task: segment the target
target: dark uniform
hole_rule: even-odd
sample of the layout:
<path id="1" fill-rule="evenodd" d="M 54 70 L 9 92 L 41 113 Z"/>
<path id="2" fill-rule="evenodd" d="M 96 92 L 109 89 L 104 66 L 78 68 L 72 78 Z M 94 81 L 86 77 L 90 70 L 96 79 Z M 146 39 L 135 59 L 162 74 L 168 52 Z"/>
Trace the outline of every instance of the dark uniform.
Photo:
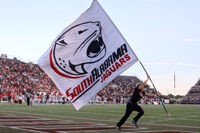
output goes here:
<path id="1" fill-rule="evenodd" d="M 31 94 L 31 90 L 28 89 L 26 93 L 27 103 L 28 106 L 30 106 L 30 102 Z"/>
<path id="2" fill-rule="evenodd" d="M 130 100 L 127 103 L 126 107 L 126 111 L 124 115 L 121 119 L 117 124 L 116 127 L 119 128 L 121 127 L 133 111 L 137 111 L 139 113 L 135 116 L 137 117 L 134 117 L 132 123 L 137 127 L 138 127 L 137 124 L 137 123 L 140 118 L 144 113 L 143 109 L 139 106 L 141 105 L 138 105 L 138 101 L 145 95 L 145 92 L 140 89 L 139 88 L 139 84 L 136 88 L 135 86 L 135 89 L 132 95 Z"/>

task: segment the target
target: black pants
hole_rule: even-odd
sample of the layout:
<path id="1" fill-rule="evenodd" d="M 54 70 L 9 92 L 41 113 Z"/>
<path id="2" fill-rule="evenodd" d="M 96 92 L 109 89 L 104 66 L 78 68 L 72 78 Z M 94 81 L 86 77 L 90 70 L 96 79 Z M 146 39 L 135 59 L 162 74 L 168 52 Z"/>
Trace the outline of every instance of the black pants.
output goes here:
<path id="1" fill-rule="evenodd" d="M 27 104 L 29 107 L 30 103 L 30 97 L 27 97 Z"/>
<path id="2" fill-rule="evenodd" d="M 136 115 L 137 116 L 132 119 L 136 122 L 137 122 L 144 113 L 143 109 L 136 103 L 132 103 L 128 102 L 126 106 L 126 111 L 124 115 L 121 119 L 117 124 L 120 128 L 121 127 L 133 111 L 137 111 L 139 113 Z"/>

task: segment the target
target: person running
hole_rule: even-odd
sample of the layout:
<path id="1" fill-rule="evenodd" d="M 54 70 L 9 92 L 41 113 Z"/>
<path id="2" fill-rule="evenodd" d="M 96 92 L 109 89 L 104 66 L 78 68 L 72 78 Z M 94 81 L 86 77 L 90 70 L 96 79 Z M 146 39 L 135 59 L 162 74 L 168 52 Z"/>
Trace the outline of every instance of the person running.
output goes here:
<path id="1" fill-rule="evenodd" d="M 134 86 L 134 90 L 133 93 L 131 97 L 128 101 L 126 106 L 126 110 L 124 115 L 116 125 L 116 127 L 119 131 L 121 128 L 121 127 L 125 122 L 130 115 L 133 111 L 137 111 L 138 113 L 133 119 L 132 123 L 135 127 L 139 128 L 138 127 L 137 123 L 139 119 L 143 116 L 144 112 L 140 105 L 138 105 L 138 101 L 142 98 L 144 97 L 145 93 L 144 89 L 148 81 L 148 79 L 147 79 L 142 83 L 137 83 L 135 87 Z"/>

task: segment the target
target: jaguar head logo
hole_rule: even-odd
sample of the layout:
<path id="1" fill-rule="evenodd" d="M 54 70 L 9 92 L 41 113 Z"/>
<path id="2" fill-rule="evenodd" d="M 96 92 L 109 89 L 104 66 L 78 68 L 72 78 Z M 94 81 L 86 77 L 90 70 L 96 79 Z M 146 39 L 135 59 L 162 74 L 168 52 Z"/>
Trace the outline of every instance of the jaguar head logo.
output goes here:
<path id="1" fill-rule="evenodd" d="M 97 62 L 103 58 L 105 56 L 106 52 L 106 47 L 103 41 L 101 30 L 102 30 L 101 25 L 99 21 L 95 21 L 97 22 L 87 22 L 76 25 L 70 28 L 59 37 L 58 38 L 55 42 L 55 44 L 50 53 L 50 62 L 51 66 L 56 73 L 62 76 L 70 78 L 79 78 L 85 76 L 93 67 L 94 69 L 93 63 Z"/>

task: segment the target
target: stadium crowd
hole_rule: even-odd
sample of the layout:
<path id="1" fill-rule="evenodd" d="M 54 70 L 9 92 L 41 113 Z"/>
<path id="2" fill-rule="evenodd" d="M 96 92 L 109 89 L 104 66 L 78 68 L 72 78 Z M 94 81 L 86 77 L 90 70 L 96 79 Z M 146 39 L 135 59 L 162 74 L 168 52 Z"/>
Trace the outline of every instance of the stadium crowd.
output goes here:
<path id="1" fill-rule="evenodd" d="M 26 102 L 27 97 L 30 97 L 32 103 L 58 103 L 63 104 L 69 101 L 62 95 L 53 82 L 48 76 L 48 75 L 43 72 L 37 64 L 29 63 L 25 63 L 21 61 L 16 59 L 0 58 L 0 101 L 7 101 L 11 103 L 17 103 L 21 104 Z M 127 102 L 127 100 L 131 95 L 133 90 L 132 89 L 136 84 L 137 82 L 141 82 L 137 77 L 129 76 L 119 76 L 113 80 L 108 86 L 103 89 L 95 96 L 90 100 L 90 103 L 100 104 L 102 103 L 107 104 L 112 103 L 116 104 L 117 102 L 122 104 Z M 149 104 L 159 103 L 159 97 L 145 97 L 141 102 L 146 104 L 151 103 Z M 147 93 L 155 94 L 157 92 L 147 86 L 148 90 Z M 167 97 L 162 97 L 165 98 Z"/>
<path id="2" fill-rule="evenodd" d="M 114 104 L 118 103 L 122 104 L 126 103 L 129 98 L 131 97 L 133 90 L 134 86 L 135 88 L 136 83 L 141 82 L 137 77 L 129 76 L 118 76 L 118 77 L 114 79 L 111 83 L 97 94 L 90 102 L 93 103 L 103 103 L 107 104 L 110 103 Z M 146 97 L 140 102 L 143 103 L 150 104 L 159 103 L 159 98 L 157 97 Z M 151 94 L 155 94 L 153 95 L 156 96 L 156 92 L 154 89 L 150 89 L 148 85 L 147 88 L 148 88 L 146 92 Z"/>
<path id="3" fill-rule="evenodd" d="M 191 88 L 188 92 L 186 96 L 182 99 L 181 103 L 184 104 L 200 104 L 200 78 L 195 85 L 191 87 Z"/>
<path id="4" fill-rule="evenodd" d="M 60 99 L 61 94 L 49 77 L 36 65 L 32 63 L 25 63 L 15 59 L 0 58 L 0 98 L 2 101 L 7 100 L 10 102 L 17 102 L 21 103 L 22 100 L 23 102 L 26 97 L 25 97 L 28 92 L 31 92 L 31 99 L 38 101 L 45 102 L 43 98 L 48 97 L 49 94 L 53 97 L 59 97 L 56 99 Z"/>

